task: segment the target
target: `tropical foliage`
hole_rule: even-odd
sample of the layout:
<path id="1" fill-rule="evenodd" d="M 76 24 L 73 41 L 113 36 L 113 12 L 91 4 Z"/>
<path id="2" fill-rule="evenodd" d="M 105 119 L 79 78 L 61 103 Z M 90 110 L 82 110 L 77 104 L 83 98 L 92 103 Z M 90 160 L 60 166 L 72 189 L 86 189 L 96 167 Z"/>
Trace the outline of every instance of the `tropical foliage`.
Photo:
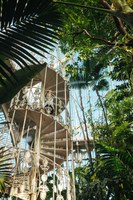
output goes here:
<path id="1" fill-rule="evenodd" d="M 78 178 L 77 181 L 77 199 L 102 199 L 102 200 L 106 199 L 110 199 L 125 200 L 133 198 L 133 172 L 132 168 L 133 164 L 133 150 L 132 141 L 133 137 L 132 128 L 133 114 L 132 112 L 133 102 L 131 97 L 126 97 L 121 101 L 114 99 L 114 96 L 116 96 L 117 91 L 112 91 L 109 95 L 106 100 L 108 105 L 109 125 L 109 129 L 103 124 L 95 124 L 96 152 L 96 157 L 93 163 L 93 168 L 88 165 L 75 170 L 75 172 Z"/>
<path id="2" fill-rule="evenodd" d="M 93 161 L 93 165 L 88 164 L 86 166 L 75 169 L 76 183 L 76 195 L 77 199 L 82 199 L 89 200 L 87 199 L 106 200 L 110 199 L 121 200 L 133 199 L 133 172 L 132 168 L 133 164 L 133 145 L 132 147 L 133 134 L 132 130 L 133 114 L 132 107 L 133 109 L 133 100 L 131 91 L 130 82 L 125 77 L 122 79 L 123 71 L 119 71 L 119 78 L 117 75 L 117 80 L 123 80 L 120 85 L 120 83 L 113 89 L 107 92 L 106 96 L 103 101 L 103 104 L 106 110 L 106 115 L 108 123 L 108 127 L 106 124 L 104 119 L 103 123 L 100 119 L 96 121 L 93 116 L 93 124 L 90 120 L 90 112 L 88 112 L 88 120 L 87 124 L 93 125 L 93 135 L 95 135 L 95 146 L 96 156 Z M 112 71 L 111 76 L 116 74 Z M 126 83 L 123 81 L 126 80 Z"/>
<path id="3" fill-rule="evenodd" d="M 10 61 L 14 61 L 22 70 L 20 71 L 21 75 L 25 76 L 26 72 L 23 70 L 27 67 L 29 70 L 29 74 L 32 69 L 31 65 L 36 65 L 40 64 L 37 57 L 33 55 L 33 53 L 44 58 L 45 58 L 44 53 L 48 53 L 49 50 L 55 46 L 58 36 L 57 30 L 61 27 L 61 18 L 59 13 L 55 4 L 53 4 L 52 0 L 34 0 L 27 1 L 29 0 L 20 1 L 22 0 L 16 1 L 9 1 L 1 0 L 0 3 L 1 10 L 0 37 L 0 90 L 7 90 L 9 84 L 13 86 L 22 84 L 21 83 L 20 75 L 19 77 L 14 71 L 14 67 L 10 63 Z M 43 68 L 36 66 L 38 68 L 36 72 L 37 73 Z M 33 74 L 30 78 L 32 78 L 35 74 L 35 68 Z M 3 92 L 0 93 L 3 99 Z M 20 88 L 16 90 L 18 92 Z M 13 95 L 9 98 L 11 99 Z"/>
<path id="4" fill-rule="evenodd" d="M 10 184 L 12 174 L 13 164 L 13 158 L 12 154 L 11 149 L 10 147 L 6 147 L 2 146 L 1 148 L 0 146 L 0 197 L 4 195 L 4 194 L 9 192 Z"/>
<path id="5" fill-rule="evenodd" d="M 60 9 L 63 13 L 65 17 L 65 22 L 63 32 L 61 32 L 61 40 L 60 45 L 63 52 L 69 57 L 73 56 L 73 60 L 66 66 L 67 76 L 70 78 L 71 86 L 74 87 L 86 88 L 88 86 L 97 93 L 98 102 L 94 109 L 101 107 L 103 115 L 102 119 L 95 119 L 93 114 L 94 110 L 91 104 L 88 108 L 87 125 L 92 127 L 92 136 L 94 137 L 95 157 L 92 164 L 88 163 L 86 166 L 75 169 L 76 183 L 76 199 L 91 200 L 95 199 L 96 200 L 125 200 L 133 198 L 133 172 L 132 168 L 133 164 L 133 149 L 132 145 L 133 135 L 132 130 L 133 114 L 132 110 L 133 106 L 133 54 L 132 22 L 133 12 L 133 1 L 121 1 L 117 0 L 113 1 L 95 1 L 91 0 L 80 2 L 82 1 L 64 1 L 58 1 L 61 7 Z M 111 84 L 114 86 L 112 90 Z"/>
<path id="6" fill-rule="evenodd" d="M 73 61 L 66 66 L 66 70 L 73 87 L 85 87 L 89 85 L 96 93 L 98 100 L 97 109 L 102 108 L 102 111 L 104 120 L 99 119 L 95 120 L 93 116 L 93 110 L 88 109 L 87 124 L 94 127 L 92 129 L 93 133 L 95 152 L 95 158 L 85 166 L 75 169 L 76 183 L 76 199 L 91 200 L 129 200 L 133 199 L 133 148 L 132 143 L 133 137 L 132 128 L 133 114 L 132 110 L 133 104 L 133 32 L 133 1 L 129 0 L 99 0 L 90 0 L 84 1 L 74 0 L 58 1 L 44 0 L 30 0 L 8 1 L 0 0 L 1 4 L 0 59 L 0 104 L 8 101 L 40 70 L 46 65 L 40 65 L 37 59 L 33 56 L 32 52 L 40 56 L 44 56 L 42 52 L 47 53 L 53 46 L 58 38 L 58 30 L 60 35 L 60 46 L 62 51 L 68 57 L 73 56 Z M 9 66 L 9 58 L 19 65 L 19 70 L 15 72 L 12 66 Z M 62 30 L 58 28 L 62 26 L 60 12 L 64 17 L 64 22 Z M 114 88 L 109 88 L 110 81 L 114 84 Z M 19 86 L 14 89 L 16 82 Z M 103 90 L 107 92 L 102 95 Z M 56 7 L 59 6 L 59 13 Z M 10 94 L 6 96 L 6 91 Z M 25 74 L 25 79 L 22 78 Z"/>

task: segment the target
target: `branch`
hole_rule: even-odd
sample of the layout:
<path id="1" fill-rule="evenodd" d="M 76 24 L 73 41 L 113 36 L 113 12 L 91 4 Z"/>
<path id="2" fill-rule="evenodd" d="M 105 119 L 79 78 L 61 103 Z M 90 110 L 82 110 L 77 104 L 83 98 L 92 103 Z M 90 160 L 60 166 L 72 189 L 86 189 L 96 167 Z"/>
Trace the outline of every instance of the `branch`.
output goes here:
<path id="1" fill-rule="evenodd" d="M 115 41 L 119 35 L 120 34 L 119 32 L 117 33 L 116 34 L 114 38 L 113 37 L 112 41 L 109 41 L 103 38 L 100 38 L 94 37 L 85 29 L 81 30 L 83 31 L 79 31 L 67 34 L 68 35 L 73 35 L 73 42 L 74 46 L 76 44 L 75 42 L 75 38 L 79 35 L 83 33 L 84 33 L 88 36 L 89 36 L 90 39 L 94 40 L 99 41 L 107 45 L 112 46 L 121 47 L 125 46 L 129 47 L 133 47 L 133 39 L 131 39 L 126 43 L 122 43 L 124 42 L 117 44 L 119 43 L 115 43 Z"/>
<path id="2" fill-rule="evenodd" d="M 124 36 L 128 34 L 126 30 L 123 25 L 122 21 L 119 19 L 121 18 L 113 17 L 117 28 L 122 35 Z"/>
<path id="3" fill-rule="evenodd" d="M 85 29 L 83 29 L 84 31 L 91 39 L 95 40 L 99 41 L 98 40 L 106 44 L 111 46 L 122 47 L 124 46 L 133 47 L 133 39 L 129 40 L 127 43 L 123 43 L 123 42 L 119 44 L 114 43 L 110 41 L 106 40 L 102 38 L 98 38 L 92 37 L 90 33 Z M 113 41 L 117 38 L 117 34 L 116 36 L 113 40 Z"/>
<path id="4" fill-rule="evenodd" d="M 69 2 L 63 2 L 55 1 L 55 3 L 62 4 L 69 6 L 73 6 L 81 8 L 88 9 L 86 8 L 91 9 L 97 11 L 104 12 L 112 15 L 115 21 L 116 25 L 116 26 L 122 35 L 123 35 L 127 34 L 126 30 L 125 30 L 123 25 L 120 19 L 115 16 L 116 15 L 116 11 L 112 10 L 110 6 L 105 0 L 101 0 L 101 2 L 104 6 L 106 9 L 102 8 L 95 7 L 91 6 L 87 6 L 79 4 L 77 4 Z"/>
<path id="5" fill-rule="evenodd" d="M 94 10 L 103 12 L 108 13 L 112 15 L 114 15 L 112 12 L 112 10 L 110 10 L 102 8 L 95 7 L 91 6 L 87 6 L 75 3 L 68 2 L 64 2 L 60 1 L 62 2 L 56 1 L 54 1 L 54 3 L 67 5 L 68 6 L 73 6 L 86 9 L 88 8 L 89 9 L 93 9 Z"/>
<path id="6" fill-rule="evenodd" d="M 94 37 L 85 29 L 81 30 L 83 31 L 79 31 L 68 34 L 66 35 L 73 35 L 73 44 L 77 44 L 75 42 L 75 38 L 79 35 L 83 33 L 85 33 L 88 37 L 89 35 L 90 39 L 103 42 L 104 43 L 108 45 L 113 46 L 116 44 L 112 42 L 104 39 L 102 38 L 98 38 Z M 115 38 L 116 40 L 116 37 Z"/>
<path id="7" fill-rule="evenodd" d="M 84 33 L 90 37 L 91 39 L 95 40 L 100 41 L 108 45 L 112 45 L 111 46 L 115 45 L 115 43 L 109 41 L 102 38 L 98 38 L 91 36 L 91 34 L 85 29 L 83 29 Z"/>
<path id="8" fill-rule="evenodd" d="M 104 0 L 100 0 L 103 6 L 107 9 L 111 9 L 111 6 Z"/>
<path id="9" fill-rule="evenodd" d="M 119 18 L 126 22 L 126 24 L 127 24 L 132 27 L 133 27 L 133 11 L 127 4 L 126 7 L 122 5 L 120 6 L 122 6 L 122 10 L 120 9 L 107 9 L 90 6 L 87 6 L 73 3 L 69 2 L 60 2 L 56 1 L 53 3 L 63 4 L 69 6 L 73 6 L 86 9 L 89 9 L 102 12 L 107 13 L 111 15 Z M 106 5 L 107 7 L 107 4 Z"/>
<path id="10" fill-rule="evenodd" d="M 117 28 L 122 35 L 126 35 L 127 33 L 127 32 L 124 27 L 122 21 L 117 17 L 113 16 L 114 20 L 115 23 Z M 110 9 L 111 11 L 111 6 L 104 0 L 100 0 L 102 5 L 107 9 Z"/>

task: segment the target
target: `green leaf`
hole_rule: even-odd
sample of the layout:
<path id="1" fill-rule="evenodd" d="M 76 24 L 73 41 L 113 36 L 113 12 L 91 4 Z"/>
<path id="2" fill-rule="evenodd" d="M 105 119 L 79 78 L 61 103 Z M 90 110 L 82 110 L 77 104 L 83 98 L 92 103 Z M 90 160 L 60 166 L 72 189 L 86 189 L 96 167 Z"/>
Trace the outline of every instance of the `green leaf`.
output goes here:
<path id="1" fill-rule="evenodd" d="M 49 50 L 55 46 L 56 42 L 59 37 L 57 32 L 62 25 L 62 20 L 59 10 L 58 12 L 58 7 L 54 4 L 52 0 L 19 0 L 5 1 L 1 0 L 1 12 L 0 35 L 0 53 L 4 58 L 13 60 L 22 68 L 28 67 L 27 61 L 30 65 L 33 64 L 39 64 L 38 60 L 32 55 L 32 51 L 33 52 L 40 56 L 44 57 L 44 53 L 48 53 Z M 0 77 L 0 84 L 3 84 L 4 77 L 8 79 L 11 83 L 11 80 L 8 75 L 8 72 L 11 73 L 11 71 L 8 66 L 1 62 L 4 60 L 2 59 L 0 64 L 1 72 L 3 77 Z M 15 76 L 12 77 L 16 78 Z"/>

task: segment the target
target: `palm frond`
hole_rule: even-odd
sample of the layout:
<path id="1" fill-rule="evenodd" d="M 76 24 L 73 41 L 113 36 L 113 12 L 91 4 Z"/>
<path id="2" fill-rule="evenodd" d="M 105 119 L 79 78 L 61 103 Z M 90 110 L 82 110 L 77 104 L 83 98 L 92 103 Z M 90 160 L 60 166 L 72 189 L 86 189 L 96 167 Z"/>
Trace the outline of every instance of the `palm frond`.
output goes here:
<path id="1" fill-rule="evenodd" d="M 3 84 L 2 85 L 0 81 L 0 104 L 6 103 L 7 102 L 11 100 L 25 85 L 27 85 L 34 76 L 46 67 L 46 63 L 43 64 L 36 65 L 32 65 L 28 67 L 32 70 L 27 69 L 29 68 L 24 69 L 26 70 L 20 69 L 14 72 L 14 74 L 17 79 L 17 84 L 15 84 L 14 77 L 10 76 L 10 78 L 12 82 L 9 82 L 7 78 L 6 80 L 4 77 L 3 81 L 5 85 L 4 87 Z M 13 85 L 12 83 L 13 81 Z"/>
<path id="2" fill-rule="evenodd" d="M 44 57 L 44 53 L 48 53 L 48 50 L 54 47 L 58 38 L 57 30 L 61 27 L 61 18 L 56 5 L 54 4 L 52 0 L 11 0 L 13 1 L 0 0 L 1 9 L 0 38 L 0 83 L 4 86 L 4 79 L 7 78 L 11 84 L 12 82 L 9 75 L 13 76 L 13 72 L 8 65 L 4 62 L 5 58 L 11 59 L 17 63 L 21 68 L 28 67 L 27 61 L 30 65 L 33 64 L 39 64 L 38 60 L 31 54 L 34 53 Z"/>
<path id="3" fill-rule="evenodd" d="M 97 143 L 97 152 L 100 157 L 100 159 L 104 162 L 104 166 L 113 167 L 115 171 L 117 169 L 116 166 L 120 168 L 119 169 L 127 168 L 131 168 L 133 165 L 133 156 L 128 153 L 130 152 L 126 151 L 123 151 L 113 147 L 107 145 L 103 143 L 99 143 L 98 145 Z"/>
<path id="4" fill-rule="evenodd" d="M 12 157 L 11 147 L 0 147 L 0 192 L 4 192 L 6 182 L 8 182 L 9 184 L 12 175 L 13 163 L 13 155 Z"/>

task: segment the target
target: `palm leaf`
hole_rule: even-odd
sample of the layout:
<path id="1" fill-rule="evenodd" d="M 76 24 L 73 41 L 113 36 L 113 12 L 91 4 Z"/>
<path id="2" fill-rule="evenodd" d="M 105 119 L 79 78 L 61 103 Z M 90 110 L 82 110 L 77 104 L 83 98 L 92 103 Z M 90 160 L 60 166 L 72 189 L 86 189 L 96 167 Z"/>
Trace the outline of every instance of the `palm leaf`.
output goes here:
<path id="1" fill-rule="evenodd" d="M 5 84 L 5 77 L 11 84 L 10 74 L 15 78 L 15 76 L 13 76 L 13 72 L 8 65 L 4 63 L 5 57 L 14 61 L 22 68 L 28 67 L 27 61 L 30 65 L 33 64 L 39 64 L 38 60 L 32 55 L 32 52 L 40 56 L 44 57 L 44 53 L 48 53 L 49 50 L 54 47 L 58 38 L 57 30 L 61 27 L 61 18 L 56 5 L 54 4 L 52 0 L 14 0 L 10 1 L 4 0 L 0 0 L 1 10 L 0 36 L 0 84 L 4 86 Z"/>
<path id="2" fill-rule="evenodd" d="M 128 153 L 130 152 L 126 151 L 120 150 L 116 148 L 109 146 L 103 143 L 99 143 L 98 145 L 97 143 L 97 152 L 101 159 L 104 163 L 104 165 L 112 166 L 111 165 L 116 169 L 116 167 L 118 164 L 121 169 L 126 167 L 131 168 L 133 165 L 133 156 Z"/>
<path id="3" fill-rule="evenodd" d="M 11 75 L 10 78 L 12 82 L 10 83 L 7 79 L 3 79 L 5 86 L 6 84 L 6 90 L 4 85 L 3 87 L 3 84 L 0 85 L 0 104 L 6 103 L 7 102 L 11 100 L 25 85 L 27 85 L 34 76 L 46 67 L 46 63 L 38 65 L 36 65 L 29 66 L 29 68 L 24 69 L 26 70 L 21 69 L 16 71 L 15 73 L 14 71 L 14 74 L 17 78 L 17 84 L 15 84 L 14 79 Z M 14 84 L 11 83 L 13 82 Z M 29 70 L 30 69 L 32 70 Z"/>
<path id="4" fill-rule="evenodd" d="M 9 183 L 10 181 L 9 180 L 11 179 L 13 166 L 13 156 L 12 158 L 11 148 L 9 147 L 10 148 L 6 147 L 8 148 L 2 147 L 0 147 L 0 192 L 3 192 L 5 188 L 5 183 L 7 182 Z"/>

